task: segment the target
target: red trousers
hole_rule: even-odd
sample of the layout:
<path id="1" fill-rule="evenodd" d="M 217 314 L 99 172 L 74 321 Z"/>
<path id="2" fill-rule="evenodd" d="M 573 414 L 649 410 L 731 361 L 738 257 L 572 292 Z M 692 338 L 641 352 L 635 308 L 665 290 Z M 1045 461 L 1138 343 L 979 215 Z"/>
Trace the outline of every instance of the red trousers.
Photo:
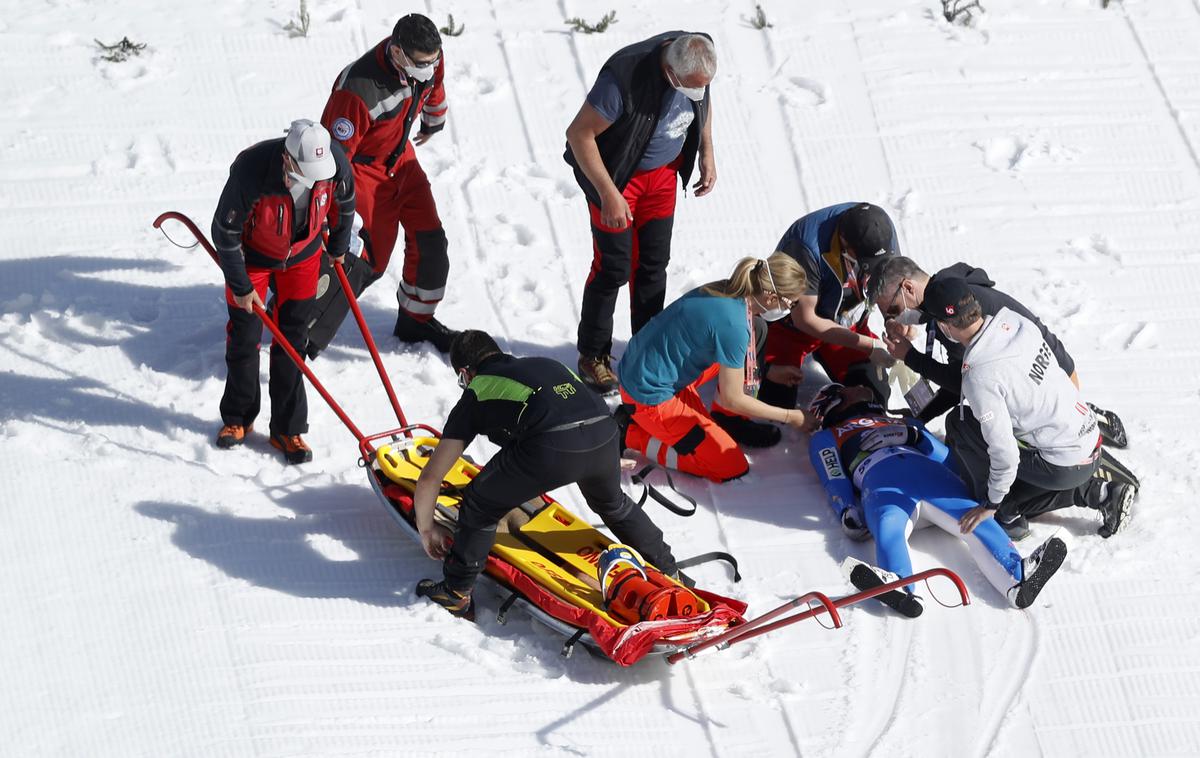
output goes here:
<path id="1" fill-rule="evenodd" d="M 663 309 L 678 181 L 677 161 L 665 166 L 635 173 L 622 193 L 634 220 L 623 229 L 604 226 L 599 206 L 588 203 L 593 241 L 593 261 L 584 289 L 577 343 L 578 351 L 585 356 L 610 355 L 612 343 L 613 315 L 619 290 L 628 283 L 630 290 L 631 325 L 633 334 Z"/>
<path id="2" fill-rule="evenodd" d="M 699 396 L 698 387 L 718 375 L 720 365 L 714 363 L 697 380 L 680 391 L 672 398 L 657 405 L 645 405 L 637 402 L 621 387 L 621 395 L 624 402 L 633 406 L 632 422 L 627 430 L 626 445 L 661 465 L 718 482 L 726 481 L 743 475 L 749 470 L 749 464 L 741 448 L 712 418 Z"/>
<path id="3" fill-rule="evenodd" d="M 805 357 L 813 353 L 833 381 L 843 382 L 850 366 L 868 361 L 869 355 L 860 350 L 824 342 L 780 321 L 769 323 L 763 361 L 772 365 L 800 366 Z M 868 328 L 853 325 L 851 331 L 876 337 Z"/>
<path id="4" fill-rule="evenodd" d="M 381 159 L 369 164 L 353 164 L 357 214 L 363 221 L 362 235 L 365 249 L 363 255 L 377 275 L 387 269 L 401 226 L 404 232 L 404 262 L 398 296 L 400 308 L 419 321 L 429 320 L 444 296 L 449 267 L 446 238 L 428 180 L 410 145 L 393 168 L 391 177 L 384 171 Z"/>

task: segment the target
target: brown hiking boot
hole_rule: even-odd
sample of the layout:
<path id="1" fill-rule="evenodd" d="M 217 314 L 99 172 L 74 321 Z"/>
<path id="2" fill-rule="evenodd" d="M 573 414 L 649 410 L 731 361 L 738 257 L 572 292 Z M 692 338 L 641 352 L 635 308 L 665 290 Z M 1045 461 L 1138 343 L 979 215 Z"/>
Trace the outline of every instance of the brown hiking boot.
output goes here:
<path id="1" fill-rule="evenodd" d="M 270 444 L 277 449 L 284 453 L 284 457 L 289 464 L 299 464 L 312 461 L 312 450 L 303 440 L 300 435 L 286 435 L 273 433 L 270 438 Z"/>
<path id="2" fill-rule="evenodd" d="M 580 355 L 577 365 L 580 379 L 591 388 L 602 394 L 614 392 L 618 390 L 618 380 L 611 367 L 612 356 L 608 355 L 589 357 Z"/>
<path id="3" fill-rule="evenodd" d="M 243 444 L 246 437 L 251 433 L 253 429 L 252 425 L 245 426 L 233 424 L 226 424 L 221 429 L 218 434 L 216 441 L 216 446 L 221 449 L 229 449 Z"/>

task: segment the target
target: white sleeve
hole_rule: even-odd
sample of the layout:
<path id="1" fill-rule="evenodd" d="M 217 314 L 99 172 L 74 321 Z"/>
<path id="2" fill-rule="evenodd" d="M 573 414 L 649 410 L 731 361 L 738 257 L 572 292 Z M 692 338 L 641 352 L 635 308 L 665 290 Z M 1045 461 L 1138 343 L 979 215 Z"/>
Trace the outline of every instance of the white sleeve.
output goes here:
<path id="1" fill-rule="evenodd" d="M 964 376 L 963 392 L 980 427 L 989 454 L 988 501 L 993 504 L 1001 502 L 1015 481 L 1019 462 L 1019 448 L 1013 429 L 1010 413 L 999 382 L 995 379 L 982 376 Z"/>

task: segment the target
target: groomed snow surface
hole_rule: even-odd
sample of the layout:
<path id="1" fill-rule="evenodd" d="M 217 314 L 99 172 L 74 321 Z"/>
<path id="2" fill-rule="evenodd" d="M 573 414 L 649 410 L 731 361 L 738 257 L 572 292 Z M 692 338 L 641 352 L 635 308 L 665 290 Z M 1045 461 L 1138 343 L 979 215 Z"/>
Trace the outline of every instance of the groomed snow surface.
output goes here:
<path id="1" fill-rule="evenodd" d="M 773 28 L 752 29 L 753 2 L 482 0 L 452 3 L 310 0 L 311 34 L 292 39 L 282 27 L 299 9 L 293 1 L 29 0 L 0 13 L 0 208 L 0 488 L 0 752 L 10 756 L 573 755 L 1155 756 L 1200 754 L 1200 596 L 1197 558 L 1200 216 L 1200 2 L 1188 0 L 1018 0 L 992 4 L 972 28 L 945 23 L 938 1 L 761 2 Z M 260 432 L 240 451 L 217 451 L 225 316 L 219 272 L 201 251 L 175 248 L 149 225 L 161 210 L 185 211 L 206 229 L 233 156 L 299 117 L 318 118 L 335 75 L 411 9 L 467 24 L 463 36 L 446 39 L 450 126 L 420 150 L 451 241 L 452 279 L 440 315 L 448 325 L 491 329 L 511 351 L 572 360 L 580 296 L 591 255 L 584 201 L 561 158 L 564 131 L 604 59 L 618 47 L 669 28 L 708 30 L 719 49 L 714 131 L 720 180 L 712 196 L 679 198 L 669 297 L 726 273 L 741 255 L 765 255 L 795 217 L 835 201 L 872 200 L 894 213 L 905 251 L 933 270 L 962 259 L 980 266 L 1042 316 L 1073 352 L 1089 399 L 1124 416 L 1133 445 L 1120 455 L 1145 482 L 1128 530 L 1102 541 L 1093 512 L 1068 510 L 1036 522 L 1025 552 L 1055 532 L 1071 542 L 1067 563 L 1029 613 L 1007 609 L 954 538 L 925 530 L 912 537 L 915 564 L 959 570 L 974 595 L 970 608 L 928 607 L 914 622 L 864 607 L 846 611 L 841 631 L 807 623 L 674 668 L 652 659 L 626 670 L 582 654 L 560 659 L 561 641 L 519 613 L 500 627 L 485 595 L 478 626 L 460 622 L 412 595 L 416 581 L 439 570 L 389 519 L 357 466 L 354 440 L 310 391 L 312 464 L 286 468 Z M 741 558 L 745 582 L 734 585 L 720 565 L 695 569 L 698 579 L 762 612 L 804 591 L 848 592 L 837 565 L 847 554 L 870 560 L 874 549 L 844 539 L 807 464 L 805 436 L 786 431 L 783 445 L 754 456 L 751 475 L 727 486 L 686 480 L 702 510 L 691 520 L 653 511 L 680 555 L 724 548 Z M 403 348 L 391 337 L 398 264 L 364 296 L 365 313 L 410 418 L 440 425 L 459 392 L 444 360 L 428 348 Z M 385 431 L 395 422 L 361 339 L 350 324 L 314 368 L 364 430 Z M 149 47 L 127 63 L 100 62 L 93 38 L 112 43 L 126 36 Z M 619 20 L 603 35 L 570 34 L 565 17 L 597 18 L 612 6 Z M 628 316 L 618 313 L 618 355 L 628 335 Z M 583 510 L 577 491 L 555 493 Z"/>

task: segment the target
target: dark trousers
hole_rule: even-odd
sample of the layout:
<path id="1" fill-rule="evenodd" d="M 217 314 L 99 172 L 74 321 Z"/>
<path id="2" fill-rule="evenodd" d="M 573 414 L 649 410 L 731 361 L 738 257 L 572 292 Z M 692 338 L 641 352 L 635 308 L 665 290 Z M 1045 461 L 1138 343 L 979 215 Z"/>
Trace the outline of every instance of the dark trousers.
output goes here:
<path id="1" fill-rule="evenodd" d="M 259 379 L 259 348 L 264 326 L 257 316 L 233 305 L 228 305 L 226 357 L 227 379 L 220 405 L 222 423 L 249 426 L 259 415 L 261 404 L 261 389 Z M 256 289 L 264 300 L 269 283 L 275 294 L 272 314 L 285 337 L 302 356 L 305 351 L 309 321 L 314 301 L 316 275 L 319 259 L 315 257 L 286 272 L 247 271 Z M 303 375 L 278 343 L 273 340 L 270 351 L 269 393 L 271 404 L 270 432 L 291 436 L 307 432 L 307 404 Z M 227 288 L 227 300 L 232 297 Z"/>
<path id="2" fill-rule="evenodd" d="M 1034 448 L 1021 447 L 1016 480 L 997 511 L 997 518 L 1007 523 L 1018 516 L 1031 517 L 1058 509 L 1075 505 L 1096 508 L 1100 505 L 1100 480 L 1093 477 L 1099 466 L 1099 456 L 1081 465 L 1062 466 L 1046 462 Z M 967 407 L 962 407 L 962 419 L 956 408 L 946 418 L 947 442 L 962 475 L 978 501 L 986 502 L 990 459 L 979 423 Z"/>
<path id="3" fill-rule="evenodd" d="M 497 524 L 510 510 L 555 488 L 576 482 L 590 508 L 597 513 L 618 541 L 632 546 L 661 571 L 670 574 L 676 570 L 675 561 L 661 531 L 637 505 L 625 495 L 620 486 L 619 451 L 615 422 L 606 419 L 577 429 L 554 432 L 515 442 L 501 449 L 465 490 L 451 549 L 444 562 L 444 574 L 447 587 L 461 593 L 469 592 L 483 568 L 495 539 Z"/>
<path id="4" fill-rule="evenodd" d="M 623 229 L 608 228 L 601 223 L 599 207 L 589 202 L 594 257 L 592 267 L 584 289 L 577 343 L 581 355 L 592 357 L 610 354 L 612 347 L 613 315 L 618 294 L 627 282 L 630 286 L 631 328 L 634 334 L 663 309 L 673 226 L 678 174 L 673 164 L 634 174 L 623 193 L 633 216 L 633 222 Z"/>

